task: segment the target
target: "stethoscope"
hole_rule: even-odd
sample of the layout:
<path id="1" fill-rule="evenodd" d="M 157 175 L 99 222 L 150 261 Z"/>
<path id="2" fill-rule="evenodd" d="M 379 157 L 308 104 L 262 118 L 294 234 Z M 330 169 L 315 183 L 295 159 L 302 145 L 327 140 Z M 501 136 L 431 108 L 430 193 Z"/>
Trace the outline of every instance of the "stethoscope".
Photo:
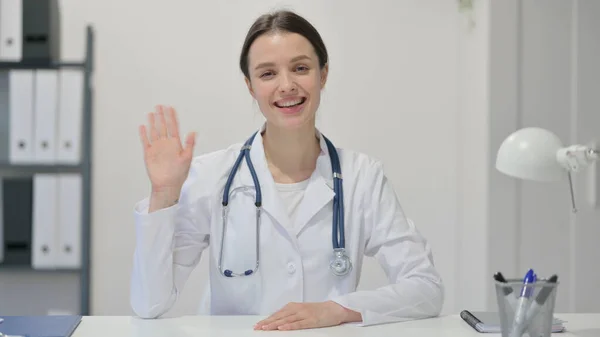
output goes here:
<path id="1" fill-rule="evenodd" d="M 222 209 L 223 232 L 222 232 L 220 253 L 218 267 L 221 274 L 227 277 L 249 276 L 255 273 L 259 267 L 259 232 L 260 218 L 262 210 L 262 197 L 260 185 L 253 165 L 250 158 L 250 153 L 251 145 L 258 131 L 250 137 L 242 147 L 228 177 L 223 194 Z M 256 216 L 256 263 L 254 269 L 249 269 L 240 274 L 228 269 L 223 270 L 222 263 L 225 236 L 227 224 L 229 193 L 232 182 L 241 162 L 244 158 L 251 173 L 256 192 L 255 198 Z M 352 264 L 345 251 L 344 216 L 344 212 L 342 180 L 341 168 L 337 151 L 333 145 L 327 138 L 323 136 L 329 152 L 332 167 L 334 188 L 333 209 L 332 239 L 333 247 L 333 257 L 330 263 L 330 269 L 334 275 L 341 276 L 348 274 L 352 268 Z"/>

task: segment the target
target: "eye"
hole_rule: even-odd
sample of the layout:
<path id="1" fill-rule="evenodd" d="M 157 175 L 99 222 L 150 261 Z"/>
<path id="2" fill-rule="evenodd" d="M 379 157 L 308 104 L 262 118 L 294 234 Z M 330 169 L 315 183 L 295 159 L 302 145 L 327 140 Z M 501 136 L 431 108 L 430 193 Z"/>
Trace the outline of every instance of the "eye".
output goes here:
<path id="1" fill-rule="evenodd" d="M 298 65 L 295 69 L 297 70 L 295 71 L 301 72 L 305 72 L 309 70 L 310 69 L 306 66 L 302 65 Z"/>
<path id="2" fill-rule="evenodd" d="M 262 73 L 259 77 L 261 78 L 265 78 L 273 75 L 274 73 L 271 71 L 266 71 Z"/>

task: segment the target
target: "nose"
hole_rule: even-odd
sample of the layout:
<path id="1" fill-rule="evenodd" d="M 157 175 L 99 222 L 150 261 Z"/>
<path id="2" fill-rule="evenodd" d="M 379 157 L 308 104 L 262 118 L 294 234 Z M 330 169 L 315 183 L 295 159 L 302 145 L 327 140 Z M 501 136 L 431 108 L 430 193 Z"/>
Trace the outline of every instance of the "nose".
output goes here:
<path id="1" fill-rule="evenodd" d="M 297 89 L 296 83 L 294 81 L 293 77 L 288 73 L 282 73 L 280 77 L 279 89 L 280 93 L 284 93 L 295 92 Z"/>

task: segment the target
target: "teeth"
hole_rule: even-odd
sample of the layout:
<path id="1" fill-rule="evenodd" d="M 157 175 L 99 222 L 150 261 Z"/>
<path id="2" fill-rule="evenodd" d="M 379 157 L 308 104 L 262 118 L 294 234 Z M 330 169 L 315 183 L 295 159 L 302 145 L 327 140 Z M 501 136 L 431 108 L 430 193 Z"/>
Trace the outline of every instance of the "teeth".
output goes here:
<path id="1" fill-rule="evenodd" d="M 284 103 L 278 104 L 283 107 L 288 107 L 293 106 L 298 104 L 303 100 L 301 99 L 296 99 L 298 100 L 290 101 Z"/>

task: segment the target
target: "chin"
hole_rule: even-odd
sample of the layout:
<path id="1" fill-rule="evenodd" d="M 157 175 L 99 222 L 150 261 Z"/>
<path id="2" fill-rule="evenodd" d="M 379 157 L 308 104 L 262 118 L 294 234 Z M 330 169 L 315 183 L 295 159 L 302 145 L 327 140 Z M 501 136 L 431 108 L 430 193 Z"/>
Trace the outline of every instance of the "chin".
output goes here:
<path id="1" fill-rule="evenodd" d="M 270 124 L 273 124 L 278 127 L 283 129 L 292 130 L 302 129 L 308 125 L 314 125 L 314 119 L 312 114 L 308 113 L 304 113 L 299 115 L 289 116 L 283 116 L 279 113 L 272 121 L 271 119 Z"/>

